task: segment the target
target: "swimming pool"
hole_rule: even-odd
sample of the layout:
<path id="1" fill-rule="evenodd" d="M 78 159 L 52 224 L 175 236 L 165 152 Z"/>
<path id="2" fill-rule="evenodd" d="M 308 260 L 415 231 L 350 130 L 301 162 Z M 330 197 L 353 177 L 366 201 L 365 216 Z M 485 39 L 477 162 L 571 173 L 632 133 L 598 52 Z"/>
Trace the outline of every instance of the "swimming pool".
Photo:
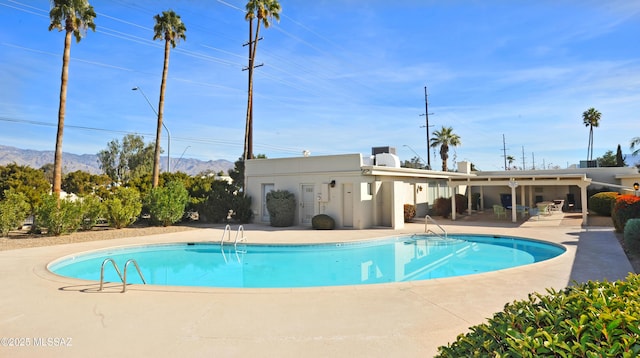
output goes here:
<path id="1" fill-rule="evenodd" d="M 222 246 L 218 243 L 203 242 L 195 243 L 161 244 L 107 249 L 59 259 L 47 265 L 50 271 L 61 276 L 98 281 L 103 261 L 108 258 L 113 259 L 121 271 L 128 260 L 133 259 L 137 262 L 148 284 L 178 286 L 193 286 L 239 288 L 273 288 L 359 285 L 422 280 L 475 274 L 525 265 L 550 259 L 566 252 L 563 246 L 524 238 L 480 235 L 457 235 L 444 238 L 427 235 L 404 235 L 381 239 L 344 243 L 285 245 L 242 244 L 235 247 L 232 243 Z M 106 282 L 121 282 L 113 266 L 106 265 L 104 275 Z M 142 283 L 141 278 L 130 269 L 127 283 Z"/>

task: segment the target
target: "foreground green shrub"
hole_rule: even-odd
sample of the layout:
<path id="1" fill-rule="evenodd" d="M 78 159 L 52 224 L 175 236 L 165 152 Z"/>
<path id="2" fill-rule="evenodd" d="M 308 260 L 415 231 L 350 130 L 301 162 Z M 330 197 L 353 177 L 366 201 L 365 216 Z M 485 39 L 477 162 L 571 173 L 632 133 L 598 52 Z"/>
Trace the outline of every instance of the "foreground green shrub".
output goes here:
<path id="1" fill-rule="evenodd" d="M 266 196 L 267 209 L 269 213 L 271 226 L 278 227 L 282 227 L 293 226 L 295 219 L 295 212 L 296 206 L 294 193 L 284 190 L 278 190 L 274 191 L 270 191 Z"/>
<path id="2" fill-rule="evenodd" d="M 4 200 L 0 200 L 0 236 L 7 236 L 10 230 L 18 228 L 22 223 L 29 213 L 30 207 L 27 201 L 27 197 L 23 194 L 13 189 L 4 190 Z"/>
<path id="3" fill-rule="evenodd" d="M 41 204 L 36 210 L 36 217 L 38 225 L 46 229 L 48 235 L 59 236 L 63 234 L 68 234 L 76 231 L 81 227 L 82 219 L 82 210 L 79 202 L 61 198 L 58 203 L 57 198 L 53 195 L 47 194 L 42 197 Z"/>
<path id="4" fill-rule="evenodd" d="M 625 281 L 607 282 L 589 282 L 564 289 L 560 291 L 549 289 L 547 295 L 536 293 L 530 294 L 528 300 L 518 301 L 506 305 L 503 311 L 495 314 L 487 323 L 471 327 L 469 333 L 459 335 L 456 341 L 446 346 L 439 347 L 437 357 L 534 357 L 543 356 L 572 357 L 636 357 L 640 352 L 640 302 L 637 298 L 640 294 L 640 276 L 631 273 Z"/>
<path id="5" fill-rule="evenodd" d="M 117 187 L 108 197 L 104 202 L 106 209 L 107 216 L 111 226 L 119 229 L 128 226 L 134 222 L 141 212 L 142 206 L 139 193 L 135 188 Z"/>
<path id="6" fill-rule="evenodd" d="M 638 218 L 628 219 L 624 228 L 624 241 L 626 248 L 631 249 L 637 251 L 640 249 L 640 219 Z"/>
<path id="7" fill-rule="evenodd" d="M 599 215 L 606 216 L 611 216 L 612 210 L 613 205 L 620 194 L 616 192 L 599 192 L 589 197 L 588 202 L 588 208 L 594 212 Z"/>
<path id="8" fill-rule="evenodd" d="M 232 203 L 231 207 L 234 212 L 233 218 L 237 221 L 241 223 L 249 223 L 253 218 L 253 212 L 251 208 L 251 204 L 252 200 L 251 197 L 240 195 L 234 194 L 232 198 Z"/>
<path id="9" fill-rule="evenodd" d="M 630 219 L 635 218 L 640 218 L 640 198 L 632 195 L 620 195 L 615 202 L 611 215 L 616 232 L 622 233 L 624 230 L 626 222 Z"/>
<path id="10" fill-rule="evenodd" d="M 335 222 L 333 218 L 328 215 L 324 214 L 318 214 L 320 215 L 315 215 L 312 219 L 312 228 L 318 230 L 333 230 L 335 227 Z"/>
<path id="11" fill-rule="evenodd" d="M 89 195 L 82 196 L 79 200 L 79 204 L 81 208 L 82 217 L 81 224 L 81 228 L 84 230 L 91 230 L 97 223 L 99 219 L 104 218 L 106 211 L 106 209 L 100 198 L 96 195 L 88 194 Z"/>
<path id="12" fill-rule="evenodd" d="M 189 197 L 188 193 L 181 181 L 171 181 L 164 186 L 151 189 L 148 198 L 148 207 L 152 223 L 166 227 L 182 219 Z"/>

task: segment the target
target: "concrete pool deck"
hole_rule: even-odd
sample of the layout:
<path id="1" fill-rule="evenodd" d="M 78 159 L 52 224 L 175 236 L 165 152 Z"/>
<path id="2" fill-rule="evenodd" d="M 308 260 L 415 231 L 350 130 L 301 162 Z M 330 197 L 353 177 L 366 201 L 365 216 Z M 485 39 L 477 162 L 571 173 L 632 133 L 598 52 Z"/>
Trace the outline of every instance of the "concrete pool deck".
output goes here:
<path id="1" fill-rule="evenodd" d="M 131 285 L 125 293 L 120 293 L 121 285 L 109 284 L 103 293 L 97 291 L 98 283 L 64 278 L 48 272 L 45 265 L 58 258 L 79 252 L 116 246 L 166 242 L 219 241 L 223 227 L 148 236 L 5 251 L 0 252 L 0 283 L 3 294 L 0 298 L 0 356 L 23 357 L 200 356 L 233 357 L 327 357 L 426 357 L 435 355 L 438 347 L 452 341 L 471 326 L 484 322 L 507 303 L 526 298 L 530 292 L 545 292 L 546 287 L 560 289 L 575 281 L 624 279 L 632 269 L 611 227 L 581 226 L 582 220 L 574 215 L 557 213 L 549 217 L 533 218 L 516 224 L 482 215 L 472 216 L 454 222 L 435 218 L 450 233 L 500 234 L 546 240 L 564 245 L 568 251 L 559 257 L 527 266 L 469 276 L 403 283 L 358 286 L 291 289 L 219 289 Z M 424 221 L 408 224 L 403 230 L 384 229 L 316 231 L 301 227 L 278 229 L 256 224 L 244 225 L 248 242 L 262 243 L 345 241 L 424 232 Z M 26 346 L 5 346 L 11 342 Z"/>

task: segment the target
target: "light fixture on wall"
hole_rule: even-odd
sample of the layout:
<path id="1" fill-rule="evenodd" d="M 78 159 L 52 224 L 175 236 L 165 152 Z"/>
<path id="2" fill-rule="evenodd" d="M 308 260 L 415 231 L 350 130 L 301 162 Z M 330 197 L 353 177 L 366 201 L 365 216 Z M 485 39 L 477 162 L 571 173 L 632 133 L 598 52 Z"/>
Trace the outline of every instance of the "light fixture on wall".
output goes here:
<path id="1" fill-rule="evenodd" d="M 418 186 L 417 187 L 417 192 L 419 192 L 423 191 L 423 187 L 420 185 Z"/>
<path id="2" fill-rule="evenodd" d="M 335 180 L 331 180 L 330 185 L 330 187 L 334 188 L 336 184 L 336 181 Z"/>
<path id="3" fill-rule="evenodd" d="M 636 181 L 633 185 L 634 191 L 635 191 L 635 195 L 638 196 L 638 191 L 640 188 L 640 184 L 637 182 Z"/>

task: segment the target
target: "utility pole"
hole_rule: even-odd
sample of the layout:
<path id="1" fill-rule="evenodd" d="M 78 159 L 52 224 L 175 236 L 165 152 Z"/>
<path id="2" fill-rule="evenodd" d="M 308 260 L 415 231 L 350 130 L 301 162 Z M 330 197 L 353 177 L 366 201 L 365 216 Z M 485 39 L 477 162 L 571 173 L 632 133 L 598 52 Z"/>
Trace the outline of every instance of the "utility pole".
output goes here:
<path id="1" fill-rule="evenodd" d="M 526 170 L 525 159 L 525 155 L 524 146 L 522 146 L 522 170 Z"/>
<path id="2" fill-rule="evenodd" d="M 249 21 L 249 41 L 242 46 L 248 46 L 248 53 L 249 63 L 247 67 L 243 68 L 243 71 L 249 70 L 248 75 L 248 87 L 250 91 L 252 87 L 253 75 L 253 69 L 264 65 L 263 64 L 255 65 L 254 66 L 253 49 L 252 45 L 254 41 L 253 36 L 253 19 Z M 245 144 L 246 153 L 247 158 L 242 159 L 253 159 L 253 96 L 252 92 L 249 96 L 248 115 L 249 118 L 246 129 L 247 133 L 247 141 Z M 256 41 L 262 40 L 262 37 L 255 40 Z"/>
<path id="3" fill-rule="evenodd" d="M 503 149 L 504 165 L 504 169 L 507 170 L 507 163 L 506 146 L 505 136 L 503 133 Z"/>
<path id="4" fill-rule="evenodd" d="M 430 147 L 429 126 L 429 114 L 434 114 L 428 112 L 428 95 L 427 88 L 425 85 L 424 89 L 425 93 L 425 114 L 424 114 L 426 121 L 425 125 L 426 131 L 427 153 L 427 169 L 431 170 L 430 153 L 429 149 Z"/>

